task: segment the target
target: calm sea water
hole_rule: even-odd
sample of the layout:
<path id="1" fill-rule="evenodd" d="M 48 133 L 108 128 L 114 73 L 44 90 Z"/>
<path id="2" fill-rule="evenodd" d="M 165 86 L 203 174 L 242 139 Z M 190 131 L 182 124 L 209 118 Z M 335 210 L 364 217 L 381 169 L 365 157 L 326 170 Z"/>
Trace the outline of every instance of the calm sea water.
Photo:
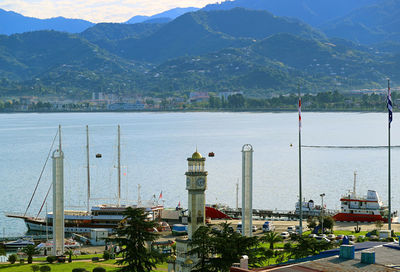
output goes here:
<path id="1" fill-rule="evenodd" d="M 208 179 L 207 202 L 227 204 L 235 208 L 235 185 L 241 176 L 241 149 L 244 144 L 252 144 L 254 148 L 254 208 L 293 210 L 298 193 L 298 134 L 297 113 L 56 113 L 52 114 L 0 114 L 0 236 L 4 230 L 6 236 L 23 234 L 26 229 L 22 220 L 6 218 L 4 214 L 8 212 L 24 212 L 37 182 L 58 125 L 62 124 L 63 148 L 65 155 L 65 197 L 67 209 L 86 209 L 86 147 L 85 125 L 89 124 L 91 145 L 90 149 L 93 203 L 115 203 L 117 192 L 117 171 L 115 167 L 117 159 L 117 124 L 121 124 L 122 198 L 135 202 L 138 194 L 137 185 L 141 185 L 141 200 L 150 200 L 154 194 L 157 199 L 161 191 L 165 207 L 175 207 L 179 202 L 185 207 L 187 203 L 184 174 L 187 168 L 187 159 L 197 148 L 204 155 L 214 151 L 215 158 L 207 158 L 206 167 L 209 173 Z M 329 209 L 339 209 L 339 197 L 353 186 L 353 170 L 358 172 L 358 192 L 364 195 L 368 189 L 377 190 L 383 200 L 387 203 L 387 149 L 349 149 L 303 148 L 303 194 L 306 199 L 313 199 L 319 204 L 321 192 L 326 194 L 325 201 Z M 302 145 L 387 145 L 387 113 L 312 113 L 304 112 L 303 116 Z M 392 151 L 392 202 L 395 210 L 400 209 L 400 151 L 395 147 Z M 51 163 L 50 159 L 28 213 L 34 215 L 38 212 L 51 182 Z M 392 145 L 400 145 L 400 124 L 395 115 L 392 125 Z M 50 193 L 47 206 L 50 212 L 52 203 Z M 95 158 L 96 153 L 101 153 L 103 158 Z"/>

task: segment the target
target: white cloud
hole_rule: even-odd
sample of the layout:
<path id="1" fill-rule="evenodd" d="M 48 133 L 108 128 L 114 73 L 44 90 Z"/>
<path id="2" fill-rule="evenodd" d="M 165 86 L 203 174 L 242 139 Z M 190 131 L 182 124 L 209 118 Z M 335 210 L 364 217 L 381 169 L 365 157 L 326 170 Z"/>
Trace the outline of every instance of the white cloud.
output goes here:
<path id="1" fill-rule="evenodd" d="M 88 20 L 94 22 L 124 22 L 136 15 L 151 15 L 162 12 L 169 9 L 177 7 L 202 7 L 207 4 L 217 2 L 214 0 L 0 0 L 0 8 L 17 12 L 27 16 L 41 18 L 48 18 L 60 16 L 71 18 L 78 18 Z"/>

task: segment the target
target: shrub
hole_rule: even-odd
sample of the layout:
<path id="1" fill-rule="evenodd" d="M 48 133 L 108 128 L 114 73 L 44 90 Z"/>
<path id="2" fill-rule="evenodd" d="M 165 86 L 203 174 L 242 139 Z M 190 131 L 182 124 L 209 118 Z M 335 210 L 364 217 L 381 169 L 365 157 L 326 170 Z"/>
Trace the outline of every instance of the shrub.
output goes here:
<path id="1" fill-rule="evenodd" d="M 97 267 L 93 269 L 92 272 L 106 272 L 106 269 L 102 267 Z"/>
<path id="2" fill-rule="evenodd" d="M 32 265 L 31 267 L 32 271 L 34 271 L 35 272 L 40 270 L 40 269 L 39 265 Z"/>
<path id="3" fill-rule="evenodd" d="M 55 261 L 56 261 L 57 257 L 56 259 L 56 256 L 48 256 L 46 259 L 47 262 L 51 264 Z"/>
<path id="4" fill-rule="evenodd" d="M 103 259 L 105 260 L 109 260 L 110 258 L 110 252 L 107 250 L 105 250 L 103 254 Z"/>
<path id="5" fill-rule="evenodd" d="M 13 254 L 8 257 L 8 261 L 12 264 L 14 264 L 15 263 L 17 259 L 17 255 L 15 254 Z"/>
<path id="6" fill-rule="evenodd" d="M 75 268 L 71 271 L 74 272 L 89 272 L 84 268 Z"/>
<path id="7" fill-rule="evenodd" d="M 21 259 L 19 260 L 20 264 L 24 264 L 25 260 L 23 259 Z"/>
<path id="8" fill-rule="evenodd" d="M 46 265 L 44 265 L 40 267 L 40 272 L 47 272 L 51 271 L 51 270 L 50 266 Z"/>

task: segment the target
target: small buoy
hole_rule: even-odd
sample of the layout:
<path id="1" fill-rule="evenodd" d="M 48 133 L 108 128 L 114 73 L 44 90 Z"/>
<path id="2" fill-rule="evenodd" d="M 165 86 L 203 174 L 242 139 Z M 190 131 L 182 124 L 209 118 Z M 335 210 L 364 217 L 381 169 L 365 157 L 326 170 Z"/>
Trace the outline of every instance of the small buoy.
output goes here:
<path id="1" fill-rule="evenodd" d="M 96 158 L 102 158 L 102 154 L 98 153 L 96 154 Z"/>
<path id="2" fill-rule="evenodd" d="M 214 157 L 215 156 L 214 152 L 211 152 L 207 155 L 210 157 Z"/>

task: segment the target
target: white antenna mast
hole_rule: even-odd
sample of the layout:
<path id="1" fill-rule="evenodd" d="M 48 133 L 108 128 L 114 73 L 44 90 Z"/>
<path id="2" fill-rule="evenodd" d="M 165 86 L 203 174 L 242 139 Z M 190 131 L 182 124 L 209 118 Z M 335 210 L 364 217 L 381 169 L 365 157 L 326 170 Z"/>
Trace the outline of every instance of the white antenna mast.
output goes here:
<path id="1" fill-rule="evenodd" d="M 118 125 L 118 207 L 120 206 L 121 192 L 121 170 L 120 153 L 121 153 L 120 148 L 120 125 Z"/>
<path id="2" fill-rule="evenodd" d="M 89 147 L 89 129 L 87 124 L 86 127 L 86 137 L 87 143 L 86 147 L 87 157 L 87 211 L 89 214 L 90 210 L 90 174 L 90 164 Z"/>

